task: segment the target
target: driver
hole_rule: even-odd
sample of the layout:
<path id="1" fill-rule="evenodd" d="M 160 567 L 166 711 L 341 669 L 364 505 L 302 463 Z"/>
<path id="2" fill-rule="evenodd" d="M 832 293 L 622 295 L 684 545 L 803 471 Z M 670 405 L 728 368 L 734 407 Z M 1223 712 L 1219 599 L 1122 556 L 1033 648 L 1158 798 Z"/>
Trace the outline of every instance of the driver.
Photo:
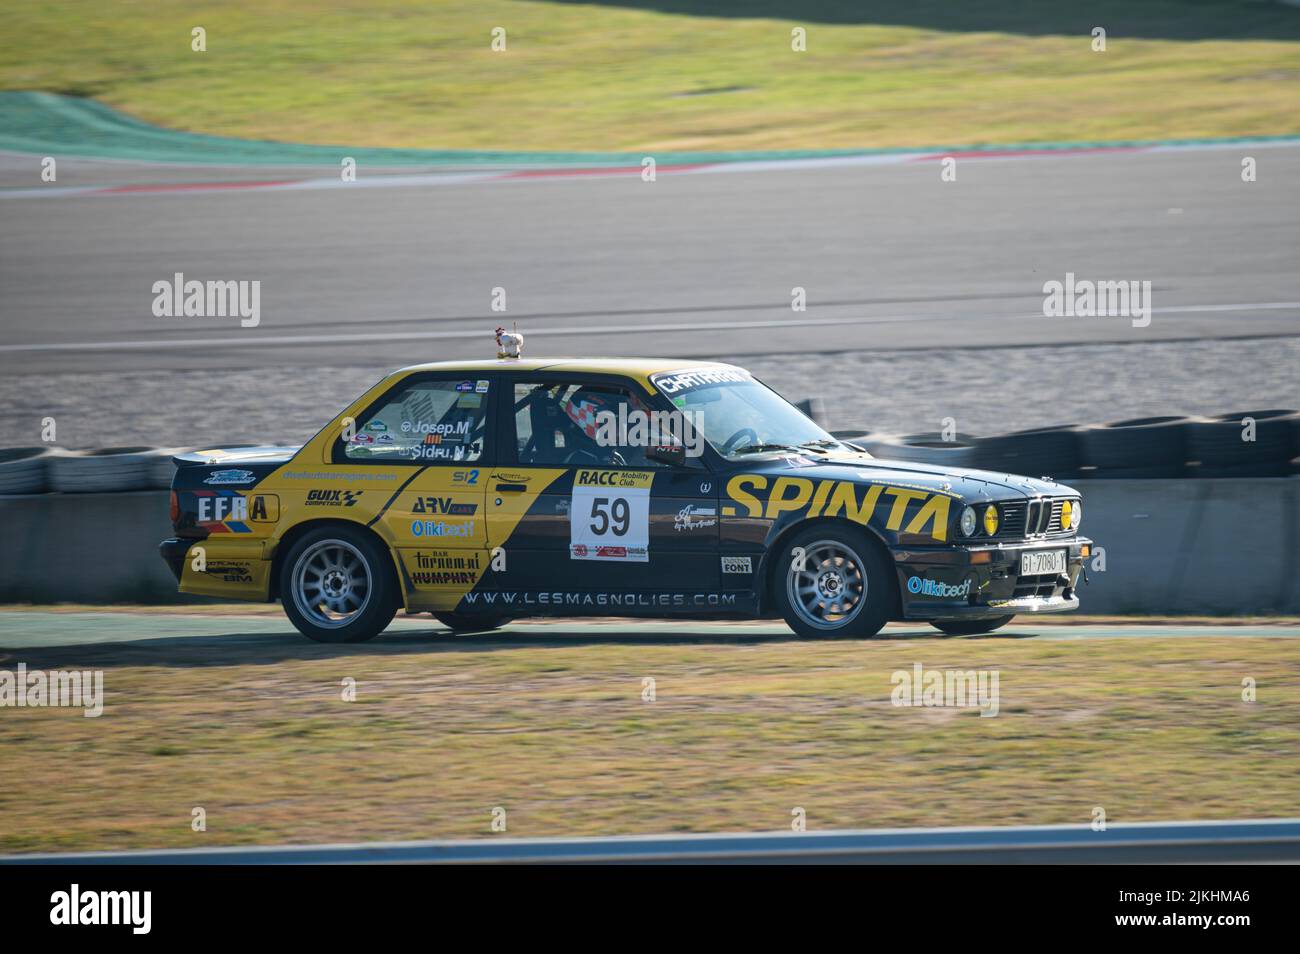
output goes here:
<path id="1" fill-rule="evenodd" d="M 622 391 L 579 388 L 564 403 L 563 410 L 581 436 L 575 436 L 574 453 L 570 455 L 570 462 L 586 459 L 593 462 L 623 465 L 644 460 L 644 448 L 631 447 L 624 442 L 625 435 L 619 432 L 619 422 L 631 422 L 633 415 L 642 414 L 649 421 L 649 407 L 634 396 Z M 602 420 L 612 420 L 614 427 L 604 427 L 604 435 L 614 434 L 616 444 L 601 444 L 597 439 Z"/>

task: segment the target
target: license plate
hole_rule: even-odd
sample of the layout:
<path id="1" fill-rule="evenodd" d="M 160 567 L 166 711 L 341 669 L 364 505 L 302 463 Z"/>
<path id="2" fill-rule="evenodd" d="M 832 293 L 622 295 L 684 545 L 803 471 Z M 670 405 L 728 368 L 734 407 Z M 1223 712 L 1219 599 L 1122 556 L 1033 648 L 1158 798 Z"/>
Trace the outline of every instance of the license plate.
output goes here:
<path id="1" fill-rule="evenodd" d="M 1067 566 L 1067 554 L 1065 550 L 1042 550 L 1022 552 L 1020 575 L 1064 574 Z"/>

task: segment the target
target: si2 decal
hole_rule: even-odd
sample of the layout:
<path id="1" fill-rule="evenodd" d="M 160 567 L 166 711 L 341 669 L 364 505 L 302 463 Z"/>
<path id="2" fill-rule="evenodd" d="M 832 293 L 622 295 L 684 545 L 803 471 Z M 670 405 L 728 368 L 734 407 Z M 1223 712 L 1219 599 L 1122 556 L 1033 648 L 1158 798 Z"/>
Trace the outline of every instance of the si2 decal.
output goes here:
<path id="1" fill-rule="evenodd" d="M 578 470 L 574 478 L 570 502 L 570 559 L 634 562 L 648 562 L 650 491 L 654 476 L 653 472 Z"/>
<path id="2" fill-rule="evenodd" d="M 875 484 L 865 486 L 842 480 L 813 480 L 808 478 L 781 476 L 770 483 L 765 475 L 738 475 L 727 481 L 726 496 L 740 506 L 722 505 L 721 512 L 724 517 L 745 516 L 756 518 L 774 519 L 785 513 L 799 513 L 806 518 L 842 516 L 865 525 L 879 514 L 884 515 L 884 529 L 918 535 L 926 534 L 938 542 L 947 542 L 951 497 L 921 489 Z M 910 504 L 918 504 L 910 520 L 904 523 Z M 766 491 L 765 500 L 755 494 Z"/>

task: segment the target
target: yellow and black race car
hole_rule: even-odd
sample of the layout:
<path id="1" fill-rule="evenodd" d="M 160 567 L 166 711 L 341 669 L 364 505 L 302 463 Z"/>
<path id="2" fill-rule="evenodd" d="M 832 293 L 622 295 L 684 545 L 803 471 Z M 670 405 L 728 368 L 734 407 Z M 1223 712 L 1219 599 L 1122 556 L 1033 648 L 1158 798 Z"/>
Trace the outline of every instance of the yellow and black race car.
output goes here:
<path id="1" fill-rule="evenodd" d="M 398 609 L 429 612 L 454 630 L 486 630 L 525 616 L 780 617 L 805 636 L 872 636 L 889 620 L 926 620 L 950 635 L 990 632 L 1017 614 L 1072 610 L 1089 541 L 1079 536 L 1080 494 L 1048 480 L 879 459 L 835 438 L 740 367 L 673 360 L 506 360 L 425 364 L 396 371 L 371 388 L 304 446 L 213 450 L 179 456 L 170 505 L 175 535 L 160 547 L 185 593 L 263 601 L 279 598 L 295 627 L 312 639 L 328 642 L 364 641 L 383 631 Z"/>

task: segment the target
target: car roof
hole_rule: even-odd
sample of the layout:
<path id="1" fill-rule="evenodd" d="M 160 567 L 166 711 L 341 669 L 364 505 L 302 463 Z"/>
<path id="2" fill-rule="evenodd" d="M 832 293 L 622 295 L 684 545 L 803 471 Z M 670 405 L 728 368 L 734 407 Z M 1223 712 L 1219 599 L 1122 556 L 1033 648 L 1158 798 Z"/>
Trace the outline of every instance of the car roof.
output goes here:
<path id="1" fill-rule="evenodd" d="M 397 373 L 441 371 L 485 372 L 490 371 L 535 371 L 619 374 L 635 378 L 648 385 L 650 376 L 663 372 L 678 371 L 702 368 L 732 368 L 736 366 L 720 362 L 685 359 L 653 358 L 556 358 L 502 359 L 434 362 L 409 366 Z"/>

